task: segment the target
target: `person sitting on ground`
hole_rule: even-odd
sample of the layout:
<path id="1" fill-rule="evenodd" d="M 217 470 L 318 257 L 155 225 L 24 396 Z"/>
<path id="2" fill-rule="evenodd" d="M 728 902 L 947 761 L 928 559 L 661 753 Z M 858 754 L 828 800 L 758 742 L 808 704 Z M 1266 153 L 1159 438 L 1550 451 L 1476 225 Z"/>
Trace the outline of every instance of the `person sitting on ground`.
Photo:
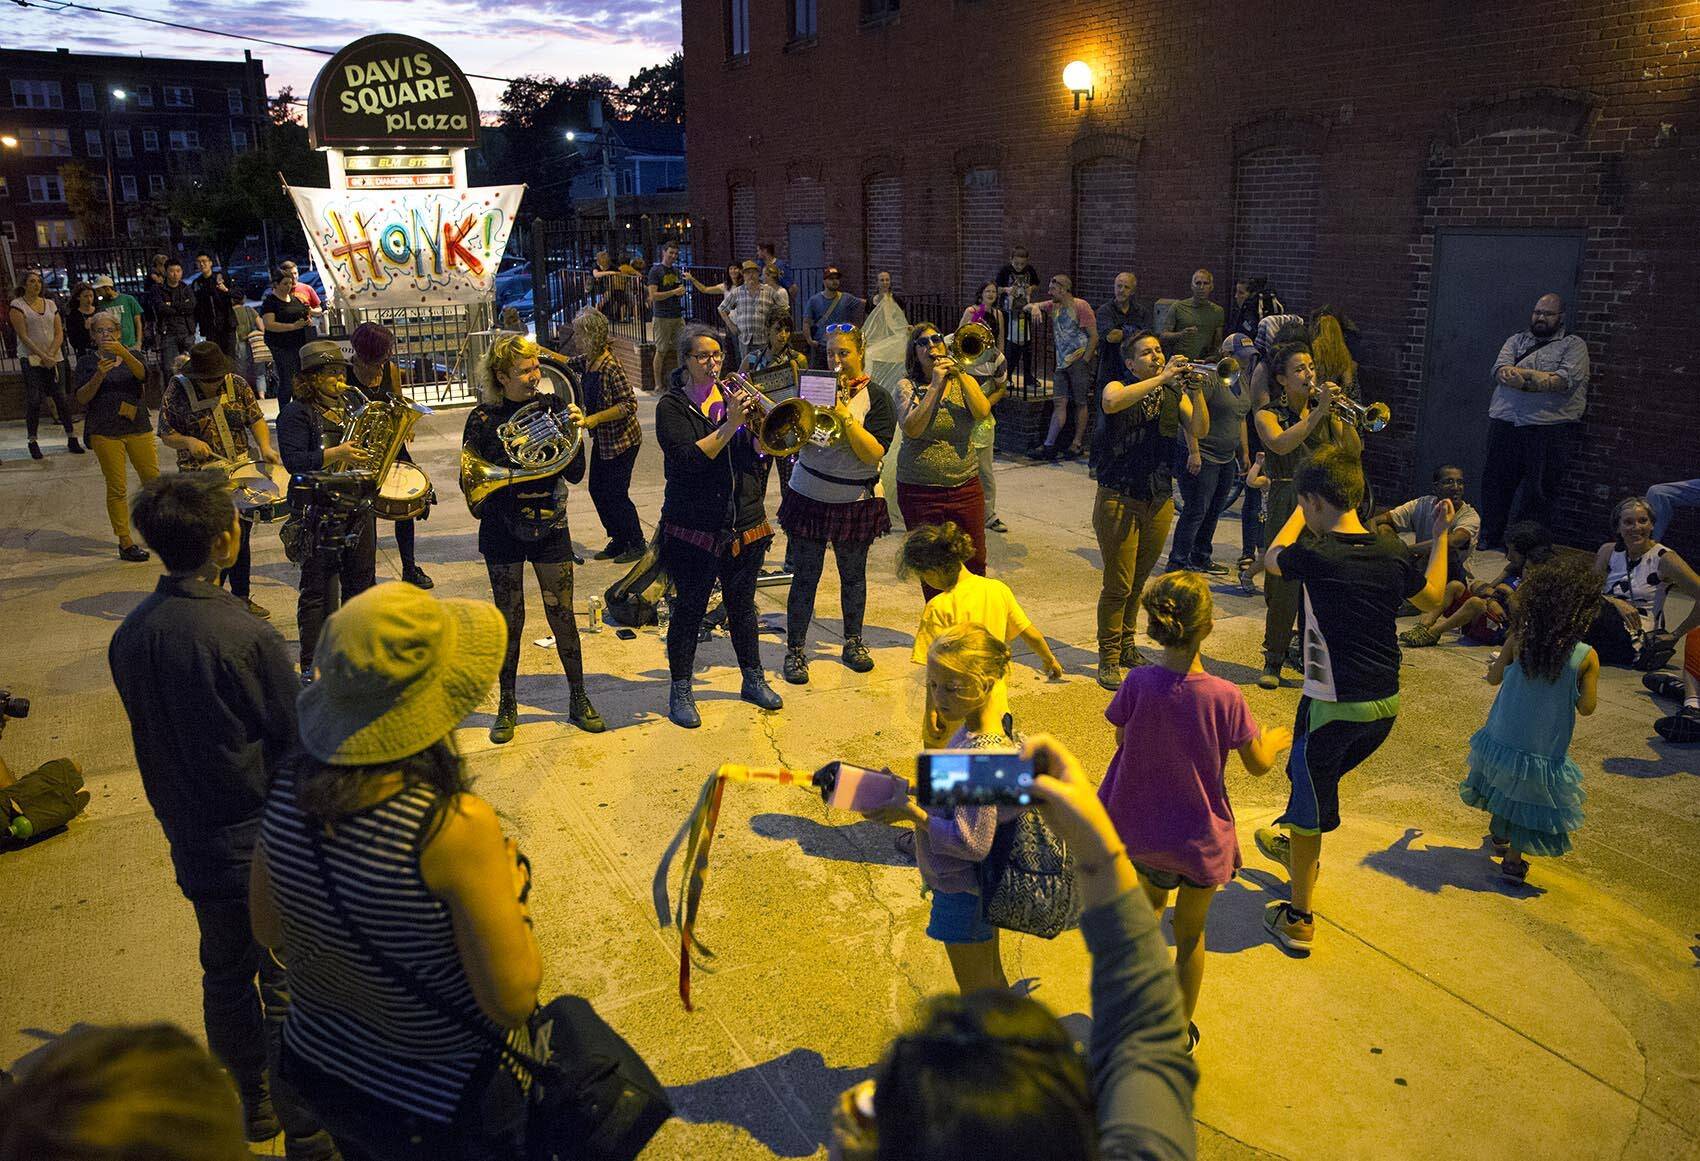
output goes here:
<path id="1" fill-rule="evenodd" d="M 1037 1001 L 1002 991 L 934 998 L 925 1004 L 915 1025 L 888 1045 L 874 1076 L 841 1096 L 834 1118 L 833 1155 L 874 1157 L 887 1161 L 931 1161 L 971 1157 L 979 1161 L 1086 1161 L 1103 1158 L 1187 1159 L 1198 1153 L 1192 1108 L 1198 1070 L 1185 1053 L 1185 1018 L 1163 934 L 1112 824 L 1075 756 L 1051 737 L 1031 738 L 1022 751 L 1047 771 L 1037 779 L 1043 817 L 1073 853 L 1076 881 L 1086 907 L 1079 924 L 1091 955 L 1092 1037 L 1089 1057 L 1083 1059 L 1066 1029 Z"/>
<path id="2" fill-rule="evenodd" d="M 251 1154 L 244 1139 L 240 1106 L 230 1076 L 185 1031 L 169 1023 L 124 1027 L 77 1027 L 54 1041 L 14 1086 L 0 1091 L 0 1161 L 118 1161 L 142 1157 L 150 1161 L 249 1161 Z"/>
<path id="3" fill-rule="evenodd" d="M 1410 554 L 1419 567 L 1428 557 L 1429 544 L 1423 539 L 1433 526 L 1433 514 L 1437 505 L 1444 500 L 1452 506 L 1453 518 L 1447 535 L 1448 581 L 1465 583 L 1469 581 L 1468 564 L 1480 527 L 1480 515 L 1464 500 L 1465 480 L 1463 470 L 1455 465 L 1445 464 L 1435 468 L 1432 477 L 1432 493 L 1376 513 L 1369 522 L 1372 531 L 1411 539 Z"/>
<path id="4" fill-rule="evenodd" d="M 439 600 L 409 584 L 379 584 L 349 601 L 326 621 L 318 647 L 321 678 L 299 695 L 299 752 L 279 769 L 266 798 L 250 887 L 254 935 L 289 967 L 293 1002 L 283 1026 L 279 1088 L 314 1109 L 345 1155 L 382 1161 L 520 1158 L 528 1102 L 513 1071 L 494 1064 L 491 1041 L 522 1032 L 536 1008 L 543 963 L 527 906 L 531 868 L 487 801 L 471 793 L 453 729 L 485 698 L 503 663 L 508 630 L 501 611 L 484 600 Z M 408 971 L 437 998 L 429 1005 L 398 974 Z"/>
<path id="5" fill-rule="evenodd" d="M 1662 672 L 1649 673 L 1643 679 L 1643 685 L 1657 697 L 1680 701 L 1681 705 L 1676 713 L 1659 718 L 1654 724 L 1656 731 L 1668 741 L 1680 744 L 1700 743 L 1700 628 L 1685 634 L 1683 667 L 1680 676 Z"/>
<path id="6" fill-rule="evenodd" d="M 1469 583 L 1457 580 L 1449 580 L 1441 609 L 1425 615 L 1418 625 L 1400 634 L 1401 645 L 1417 648 L 1433 646 L 1449 631 L 1460 628 L 1464 637 L 1479 644 L 1498 645 L 1504 643 L 1514 595 L 1526 567 L 1550 559 L 1553 553 L 1551 533 L 1534 522 L 1521 522 L 1506 531 L 1506 563 L 1499 575 L 1491 579 Z"/>
<path id="7" fill-rule="evenodd" d="M 1662 668 L 1686 633 L 1700 626 L 1700 578 L 1681 556 L 1653 538 L 1654 512 L 1643 497 L 1629 497 L 1614 508 L 1612 523 L 1617 538 L 1602 545 L 1595 556 L 1595 570 L 1604 577 L 1604 599 L 1584 639 L 1599 652 L 1602 664 L 1651 670 Z M 1673 587 L 1694 602 L 1688 617 L 1674 630 L 1667 631 L 1664 618 L 1665 598 Z"/>
<path id="8" fill-rule="evenodd" d="M 972 540 L 956 522 L 948 521 L 940 525 L 921 525 L 909 533 L 898 553 L 899 576 L 907 580 L 912 574 L 938 593 L 928 601 L 916 631 L 911 661 L 925 665 L 932 641 L 953 625 L 968 623 L 980 624 L 1008 646 L 1020 637 L 1040 657 L 1048 678 L 1060 679 L 1064 671 L 1044 636 L 1028 618 L 1006 583 L 974 574 L 965 567 L 973 552 Z M 928 747 L 939 747 L 959 724 L 938 712 L 929 700 L 924 737 Z M 999 718 L 1008 711 L 1006 686 L 1000 679 L 993 692 Z"/>

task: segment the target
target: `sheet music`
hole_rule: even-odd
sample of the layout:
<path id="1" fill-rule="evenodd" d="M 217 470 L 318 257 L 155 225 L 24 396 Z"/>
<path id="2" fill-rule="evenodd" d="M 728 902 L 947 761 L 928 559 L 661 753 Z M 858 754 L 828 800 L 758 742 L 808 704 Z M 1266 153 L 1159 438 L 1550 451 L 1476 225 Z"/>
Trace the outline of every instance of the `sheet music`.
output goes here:
<path id="1" fill-rule="evenodd" d="M 831 372 L 817 371 L 805 371 L 801 374 L 799 395 L 817 408 L 832 409 L 837 403 L 837 376 Z"/>

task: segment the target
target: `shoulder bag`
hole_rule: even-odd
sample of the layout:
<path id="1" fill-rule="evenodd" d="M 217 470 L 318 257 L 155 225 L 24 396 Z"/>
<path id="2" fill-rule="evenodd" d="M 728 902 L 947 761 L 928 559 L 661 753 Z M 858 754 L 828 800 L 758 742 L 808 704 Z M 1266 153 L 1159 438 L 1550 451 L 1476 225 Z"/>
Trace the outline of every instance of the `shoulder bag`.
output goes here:
<path id="1" fill-rule="evenodd" d="M 526 1161 L 634 1161 L 673 1111 L 664 1089 L 644 1060 L 582 997 L 563 995 L 536 1010 L 525 1028 L 530 1051 L 523 1051 L 488 1023 L 447 1005 L 391 957 L 376 947 L 347 911 L 311 819 L 308 826 L 312 854 L 332 909 L 356 943 L 386 975 L 425 1005 L 486 1041 L 493 1051 L 525 1073 L 530 1080 L 526 1140 Z"/>

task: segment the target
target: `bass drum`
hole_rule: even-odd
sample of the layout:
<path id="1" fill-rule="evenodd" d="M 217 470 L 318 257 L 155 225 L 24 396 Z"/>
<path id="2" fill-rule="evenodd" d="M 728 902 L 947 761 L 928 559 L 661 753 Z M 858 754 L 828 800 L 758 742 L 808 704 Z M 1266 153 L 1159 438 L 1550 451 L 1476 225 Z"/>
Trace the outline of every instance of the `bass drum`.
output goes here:
<path id="1" fill-rule="evenodd" d="M 391 465 L 380 484 L 373 502 L 373 513 L 380 518 L 395 521 L 424 518 L 435 498 L 434 489 L 425 473 L 413 463 L 398 460 Z"/>

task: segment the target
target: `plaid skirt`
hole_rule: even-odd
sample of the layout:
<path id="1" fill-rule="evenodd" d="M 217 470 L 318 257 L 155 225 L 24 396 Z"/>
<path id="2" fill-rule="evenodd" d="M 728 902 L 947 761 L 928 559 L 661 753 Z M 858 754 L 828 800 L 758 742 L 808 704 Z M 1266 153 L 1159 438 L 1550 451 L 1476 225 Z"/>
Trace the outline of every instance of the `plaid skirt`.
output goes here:
<path id="1" fill-rule="evenodd" d="M 779 523 L 788 536 L 800 539 L 849 544 L 869 543 L 892 530 L 889 515 L 884 497 L 874 497 L 843 503 L 823 503 L 786 488 L 778 513 Z"/>

